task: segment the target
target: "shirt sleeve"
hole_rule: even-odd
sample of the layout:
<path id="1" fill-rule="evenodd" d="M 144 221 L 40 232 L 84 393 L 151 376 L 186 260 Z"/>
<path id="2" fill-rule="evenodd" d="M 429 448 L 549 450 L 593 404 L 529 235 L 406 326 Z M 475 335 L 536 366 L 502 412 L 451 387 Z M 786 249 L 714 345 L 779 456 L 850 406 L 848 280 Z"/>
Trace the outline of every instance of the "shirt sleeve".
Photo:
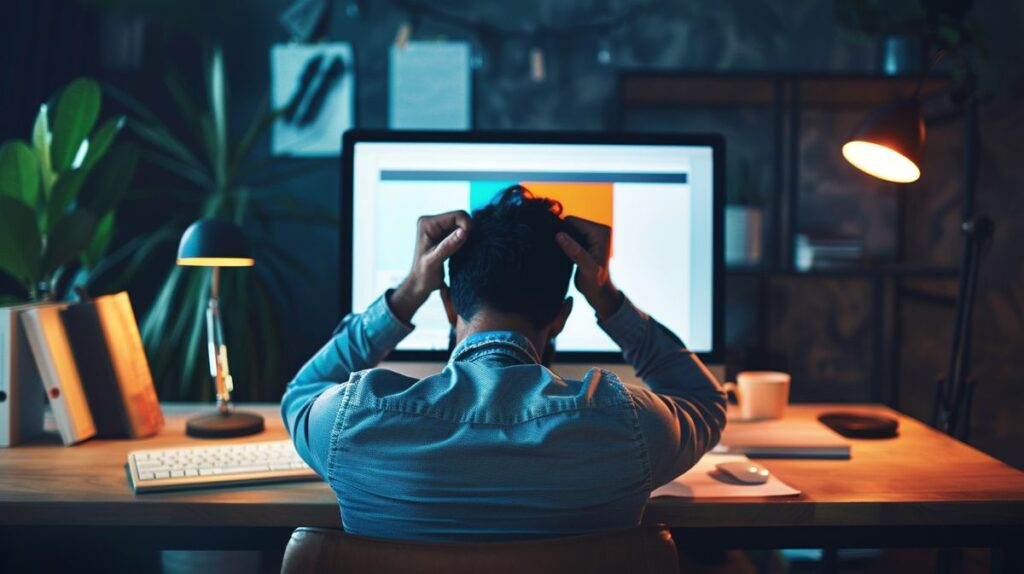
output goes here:
<path id="1" fill-rule="evenodd" d="M 689 469 L 718 442 L 725 425 L 726 397 L 722 387 L 696 355 L 685 348 L 684 344 L 668 329 L 638 309 L 626 298 L 618 311 L 598 324 L 619 345 L 625 359 L 648 388 L 627 387 L 637 408 L 639 422 L 651 462 L 652 488 L 665 484 Z"/>
<path id="2" fill-rule="evenodd" d="M 282 398 L 281 411 L 284 422 L 299 454 L 321 477 L 326 478 L 326 465 L 333 426 L 352 373 L 375 367 L 406 336 L 413 330 L 413 326 L 404 323 L 393 314 L 384 295 L 376 300 L 361 314 L 350 314 L 343 319 L 330 341 L 307 362 L 288 385 Z"/>

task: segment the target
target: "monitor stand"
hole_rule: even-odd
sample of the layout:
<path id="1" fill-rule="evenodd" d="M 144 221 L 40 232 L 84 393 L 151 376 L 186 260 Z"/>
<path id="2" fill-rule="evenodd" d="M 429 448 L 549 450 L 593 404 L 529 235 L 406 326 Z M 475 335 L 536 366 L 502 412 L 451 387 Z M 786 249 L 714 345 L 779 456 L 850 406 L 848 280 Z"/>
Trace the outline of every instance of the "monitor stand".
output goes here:
<path id="1" fill-rule="evenodd" d="M 615 373 L 624 383 L 632 385 L 640 385 L 641 383 L 630 366 L 623 363 L 602 363 L 598 364 L 580 363 L 561 363 L 556 360 L 552 370 L 564 378 L 578 380 L 582 379 L 587 370 L 594 367 L 601 368 Z M 445 364 L 440 362 L 386 361 L 379 366 L 387 369 L 419 379 L 438 373 L 443 369 Z M 721 364 L 709 364 L 708 367 L 716 378 L 721 382 L 725 382 L 725 366 Z"/>

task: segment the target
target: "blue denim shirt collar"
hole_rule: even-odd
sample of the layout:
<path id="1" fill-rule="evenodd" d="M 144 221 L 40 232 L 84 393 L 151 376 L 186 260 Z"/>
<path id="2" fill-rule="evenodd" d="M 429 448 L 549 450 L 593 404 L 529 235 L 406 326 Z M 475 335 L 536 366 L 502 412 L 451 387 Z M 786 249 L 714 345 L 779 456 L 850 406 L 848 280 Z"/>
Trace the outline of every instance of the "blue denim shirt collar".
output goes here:
<path id="1" fill-rule="evenodd" d="M 541 363 L 540 358 L 533 344 L 522 334 L 511 331 L 491 331 L 474 333 L 465 338 L 453 351 L 449 362 L 466 361 L 472 362 L 495 355 L 502 355 L 520 363 Z"/>

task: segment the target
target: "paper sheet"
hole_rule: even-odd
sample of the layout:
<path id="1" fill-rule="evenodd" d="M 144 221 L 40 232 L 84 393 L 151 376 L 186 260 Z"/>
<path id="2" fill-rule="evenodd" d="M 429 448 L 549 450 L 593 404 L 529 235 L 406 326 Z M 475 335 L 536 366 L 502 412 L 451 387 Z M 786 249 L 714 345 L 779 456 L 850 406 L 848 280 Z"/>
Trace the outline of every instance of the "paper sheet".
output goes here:
<path id="1" fill-rule="evenodd" d="M 691 469 L 671 482 L 658 488 L 652 493 L 650 497 L 669 496 L 689 498 L 790 496 L 800 494 L 799 490 L 793 488 L 772 475 L 766 483 L 758 485 L 741 484 L 720 472 L 715 468 L 717 464 L 749 460 L 746 456 L 734 455 L 707 454 Z"/>
<path id="2" fill-rule="evenodd" d="M 271 136 L 273 155 L 312 156 L 335 156 L 340 152 L 342 133 L 353 126 L 353 109 L 355 88 L 354 60 L 351 44 L 333 42 L 306 45 L 280 44 L 272 46 L 270 55 L 271 75 L 271 106 L 278 111 L 295 102 L 295 116 L 284 115 L 273 124 Z M 308 73 L 307 83 L 301 79 Z"/>
<path id="3" fill-rule="evenodd" d="M 470 46 L 463 42 L 409 42 L 402 46 L 392 46 L 390 54 L 390 71 L 389 126 L 394 129 L 422 129 L 463 130 L 471 128 L 471 97 Z"/>

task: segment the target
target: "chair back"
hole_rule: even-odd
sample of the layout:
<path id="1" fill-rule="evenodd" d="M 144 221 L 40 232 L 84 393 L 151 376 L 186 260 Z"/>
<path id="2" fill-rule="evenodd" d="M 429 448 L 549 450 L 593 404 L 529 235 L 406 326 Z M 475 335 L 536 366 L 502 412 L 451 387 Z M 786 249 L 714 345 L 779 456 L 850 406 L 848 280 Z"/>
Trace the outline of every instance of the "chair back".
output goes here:
<path id="1" fill-rule="evenodd" d="M 498 543 L 425 543 L 393 541 L 363 537 L 328 529 L 301 527 L 294 531 L 286 549 L 281 572 L 285 574 L 474 574 L 480 573 L 501 574 L 522 573 L 539 574 L 558 573 L 617 574 L 621 573 L 654 574 L 678 574 L 678 563 L 675 544 L 668 529 L 662 525 L 623 531 L 544 540 Z"/>

